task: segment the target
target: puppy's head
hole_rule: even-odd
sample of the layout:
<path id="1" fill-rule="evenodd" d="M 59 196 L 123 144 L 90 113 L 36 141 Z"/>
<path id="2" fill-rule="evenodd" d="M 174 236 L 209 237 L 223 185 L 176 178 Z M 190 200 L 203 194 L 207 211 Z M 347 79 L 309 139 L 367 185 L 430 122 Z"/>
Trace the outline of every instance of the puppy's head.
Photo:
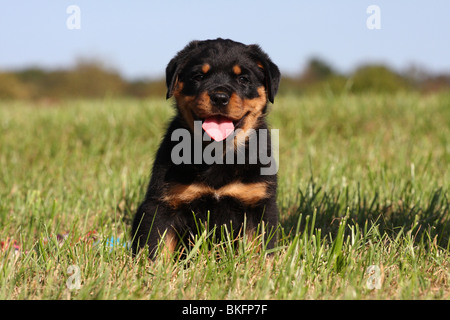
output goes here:
<path id="1" fill-rule="evenodd" d="M 231 40 L 217 39 L 216 40 L 194 41 L 190 43 L 171 60 L 166 69 L 167 99 L 174 95 L 178 110 L 188 128 L 193 129 L 194 121 L 201 120 L 203 128 L 214 140 L 221 141 L 234 130 L 240 128 L 244 131 L 258 127 L 259 121 L 264 115 L 266 111 L 267 101 L 273 102 L 277 91 L 280 79 L 279 69 L 257 45 L 245 45 Z"/>

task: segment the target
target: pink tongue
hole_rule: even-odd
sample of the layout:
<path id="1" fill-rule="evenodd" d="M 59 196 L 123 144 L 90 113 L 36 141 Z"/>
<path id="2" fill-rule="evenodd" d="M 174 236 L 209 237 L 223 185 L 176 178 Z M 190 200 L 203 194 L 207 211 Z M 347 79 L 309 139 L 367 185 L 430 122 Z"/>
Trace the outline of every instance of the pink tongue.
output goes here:
<path id="1" fill-rule="evenodd" d="M 232 121 L 225 117 L 221 116 L 213 116 L 204 120 L 202 127 L 209 136 L 216 141 L 221 141 L 227 138 L 234 130 L 234 125 Z"/>

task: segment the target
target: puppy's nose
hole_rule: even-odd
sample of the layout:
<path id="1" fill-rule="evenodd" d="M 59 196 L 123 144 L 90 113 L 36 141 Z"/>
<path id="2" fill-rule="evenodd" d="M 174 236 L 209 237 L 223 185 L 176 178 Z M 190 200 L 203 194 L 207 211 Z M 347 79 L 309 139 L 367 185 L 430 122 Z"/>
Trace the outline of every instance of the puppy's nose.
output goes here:
<path id="1" fill-rule="evenodd" d="M 223 107 L 227 105 L 229 103 L 230 97 L 227 93 L 221 92 L 214 92 L 210 94 L 209 94 L 211 101 L 215 106 L 219 107 Z"/>

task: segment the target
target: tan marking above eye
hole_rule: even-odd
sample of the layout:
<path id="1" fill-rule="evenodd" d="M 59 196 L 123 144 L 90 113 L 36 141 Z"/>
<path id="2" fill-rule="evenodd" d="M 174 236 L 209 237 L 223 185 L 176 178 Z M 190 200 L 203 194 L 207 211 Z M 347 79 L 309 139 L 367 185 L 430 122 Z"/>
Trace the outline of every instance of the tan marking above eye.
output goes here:
<path id="1" fill-rule="evenodd" d="M 239 75 L 242 73 L 242 70 L 240 66 L 238 65 L 234 65 L 232 69 L 234 73 L 234 74 Z"/>
<path id="2" fill-rule="evenodd" d="M 204 63 L 206 64 L 203 64 L 201 69 L 204 74 L 206 74 L 211 68 L 211 67 L 208 63 Z"/>

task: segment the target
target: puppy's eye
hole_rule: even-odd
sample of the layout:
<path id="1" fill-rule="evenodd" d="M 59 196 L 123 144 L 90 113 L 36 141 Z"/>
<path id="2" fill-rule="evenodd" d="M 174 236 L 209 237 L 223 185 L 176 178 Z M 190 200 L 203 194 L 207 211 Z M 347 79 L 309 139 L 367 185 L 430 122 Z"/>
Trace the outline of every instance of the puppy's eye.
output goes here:
<path id="1" fill-rule="evenodd" d="M 202 74 L 195 74 L 194 76 L 193 74 L 192 80 L 197 81 L 201 81 L 203 80 L 205 76 Z"/>
<path id="2" fill-rule="evenodd" d="M 238 78 L 238 82 L 243 85 L 248 85 L 250 83 L 250 79 L 246 76 L 239 76 Z"/>

